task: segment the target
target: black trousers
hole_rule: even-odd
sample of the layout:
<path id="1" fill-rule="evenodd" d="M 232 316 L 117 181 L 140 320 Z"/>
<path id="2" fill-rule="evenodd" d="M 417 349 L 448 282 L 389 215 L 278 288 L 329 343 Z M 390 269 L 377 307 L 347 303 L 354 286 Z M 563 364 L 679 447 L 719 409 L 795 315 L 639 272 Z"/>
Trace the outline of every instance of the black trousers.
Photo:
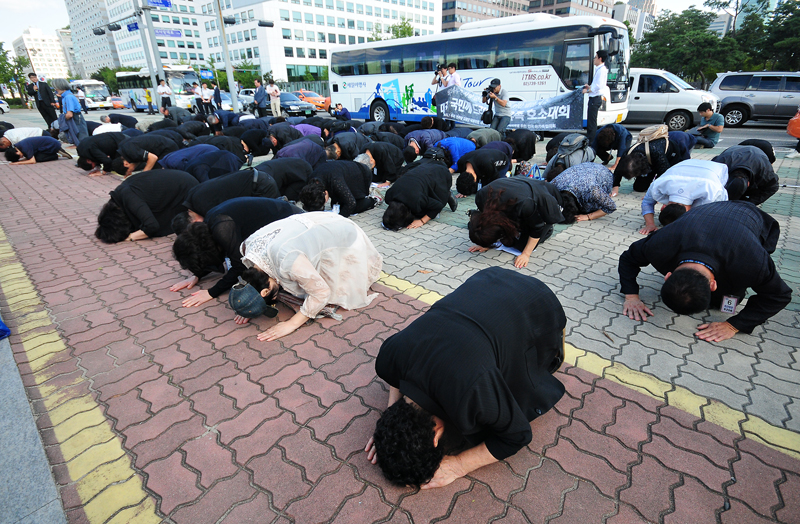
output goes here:
<path id="1" fill-rule="evenodd" d="M 257 197 L 261 197 L 277 199 L 281 197 L 277 184 L 274 179 L 270 174 L 253 169 L 254 173 L 254 179 L 253 192 L 252 196 Z"/>
<path id="2" fill-rule="evenodd" d="M 166 96 L 167 97 L 162 96 L 161 101 L 161 107 L 163 108 L 167 107 L 171 107 L 171 101 L 170 97 Z"/>
<path id="3" fill-rule="evenodd" d="M 597 131 L 597 120 L 599 109 L 602 103 L 602 96 L 589 97 L 587 112 L 587 136 L 590 142 L 593 141 Z"/>
<path id="4" fill-rule="evenodd" d="M 48 128 L 54 121 L 58 120 L 58 116 L 54 107 L 41 101 L 37 101 L 37 108 L 46 123 Z"/>
<path id="5" fill-rule="evenodd" d="M 210 115 L 213 113 L 214 109 L 213 104 L 210 102 L 203 102 L 203 107 L 206 115 Z"/>
<path id="6" fill-rule="evenodd" d="M 266 108 L 256 107 L 257 110 L 259 118 L 263 117 L 268 116 L 268 108 Z"/>

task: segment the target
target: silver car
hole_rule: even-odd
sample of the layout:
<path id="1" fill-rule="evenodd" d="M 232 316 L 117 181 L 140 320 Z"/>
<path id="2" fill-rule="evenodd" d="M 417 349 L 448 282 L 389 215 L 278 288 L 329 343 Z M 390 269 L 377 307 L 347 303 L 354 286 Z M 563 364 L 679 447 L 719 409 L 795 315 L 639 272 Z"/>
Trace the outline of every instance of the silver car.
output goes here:
<path id="1" fill-rule="evenodd" d="M 718 74 L 717 78 L 712 84 L 709 91 L 721 99 L 721 113 L 725 119 L 725 126 L 737 127 L 749 120 L 789 120 L 796 114 L 798 103 L 800 103 L 800 72 L 728 72 Z"/>

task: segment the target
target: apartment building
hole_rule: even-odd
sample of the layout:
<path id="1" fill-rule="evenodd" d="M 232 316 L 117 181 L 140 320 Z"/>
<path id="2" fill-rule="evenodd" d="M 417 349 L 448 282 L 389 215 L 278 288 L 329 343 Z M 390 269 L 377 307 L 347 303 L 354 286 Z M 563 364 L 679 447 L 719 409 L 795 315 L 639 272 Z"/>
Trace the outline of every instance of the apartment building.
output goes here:
<path id="1" fill-rule="evenodd" d="M 70 28 L 73 46 L 76 52 L 76 60 L 79 56 L 83 71 L 81 76 L 86 78 L 90 75 L 103 67 L 115 68 L 121 66 L 113 38 L 108 32 L 103 35 L 95 35 L 92 29 L 108 25 L 109 17 L 104 0 L 65 0 L 70 22 Z"/>
<path id="2" fill-rule="evenodd" d="M 17 56 L 28 58 L 31 65 L 26 69 L 25 73 L 35 72 L 40 79 L 67 78 L 69 68 L 59 39 L 54 35 L 46 35 L 38 28 L 30 27 L 23 31 L 22 35 L 13 41 L 12 46 Z"/>

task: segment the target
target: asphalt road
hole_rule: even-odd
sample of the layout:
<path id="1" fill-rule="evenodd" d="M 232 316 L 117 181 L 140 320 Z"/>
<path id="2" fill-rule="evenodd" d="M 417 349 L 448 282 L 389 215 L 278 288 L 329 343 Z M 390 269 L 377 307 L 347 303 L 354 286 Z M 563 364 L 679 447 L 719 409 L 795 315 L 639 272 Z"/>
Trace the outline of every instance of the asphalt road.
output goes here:
<path id="1" fill-rule="evenodd" d="M 749 122 L 740 128 L 726 128 L 722 135 L 721 146 L 735 145 L 744 140 L 751 138 L 760 138 L 770 141 L 779 152 L 782 148 L 793 149 L 797 140 L 786 134 L 786 124 L 781 122 Z M 0 116 L 0 120 L 8 120 L 16 126 L 43 126 L 43 122 L 37 110 L 13 109 L 8 113 Z M 100 116 L 108 113 L 102 110 L 95 110 L 86 115 L 86 120 L 99 121 Z M 155 121 L 159 119 L 158 115 L 151 116 L 144 113 L 135 113 L 136 118 L 142 121 Z M 629 130 L 635 133 L 647 126 L 639 124 L 627 126 Z M 125 109 L 123 110 L 112 110 L 108 112 L 135 114 L 132 110 Z M 317 112 L 321 116 L 329 116 L 325 112 Z"/>

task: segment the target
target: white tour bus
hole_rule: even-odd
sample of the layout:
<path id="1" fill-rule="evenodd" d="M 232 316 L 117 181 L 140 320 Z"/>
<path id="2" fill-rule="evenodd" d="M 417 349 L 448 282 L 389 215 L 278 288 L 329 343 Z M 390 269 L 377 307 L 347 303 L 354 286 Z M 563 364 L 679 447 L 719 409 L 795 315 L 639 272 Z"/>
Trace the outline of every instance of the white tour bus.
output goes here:
<path id="1" fill-rule="evenodd" d="M 332 104 L 341 103 L 350 110 L 352 117 L 382 121 L 395 120 L 417 121 L 437 111 L 430 103 L 438 87 L 431 84 L 437 64 L 455 63 L 464 88 L 480 94 L 494 78 L 499 78 L 511 101 L 528 101 L 553 97 L 591 82 L 594 70 L 593 57 L 597 50 L 609 50 L 608 86 L 598 117 L 598 124 L 619 123 L 626 117 L 630 52 L 627 27 L 619 21 L 597 16 L 578 16 L 563 18 L 545 14 L 530 14 L 468 23 L 454 32 L 369 43 L 337 48 L 332 51 L 329 76 Z"/>
<path id="2" fill-rule="evenodd" d="M 77 87 L 81 87 L 85 95 L 85 101 L 87 109 L 102 109 L 111 110 L 113 106 L 108 88 L 104 82 L 92 79 L 71 80 L 70 83 L 73 91 L 77 91 Z"/>
<path id="3" fill-rule="evenodd" d="M 148 109 L 144 89 L 150 89 L 154 108 L 160 107 L 161 99 L 157 94 L 152 92 L 152 84 L 149 69 L 145 67 L 138 71 L 116 73 L 119 93 L 126 105 L 138 112 Z M 172 91 L 172 105 L 191 110 L 194 99 L 193 88 L 193 83 L 201 83 L 197 73 L 188 65 L 168 65 L 163 67 L 163 72 L 157 76 L 159 80 L 165 79 Z"/>

